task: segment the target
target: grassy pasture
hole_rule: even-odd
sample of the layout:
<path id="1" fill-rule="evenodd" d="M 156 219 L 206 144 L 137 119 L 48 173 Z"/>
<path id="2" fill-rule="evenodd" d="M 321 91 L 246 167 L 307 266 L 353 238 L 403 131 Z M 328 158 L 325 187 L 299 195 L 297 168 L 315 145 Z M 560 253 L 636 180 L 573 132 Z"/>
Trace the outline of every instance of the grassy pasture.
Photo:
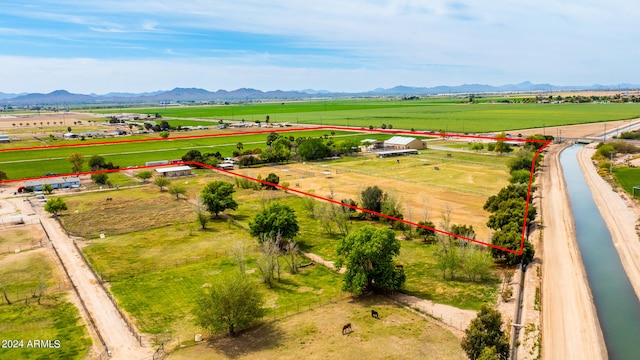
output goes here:
<path id="1" fill-rule="evenodd" d="M 4 340 L 12 339 L 23 340 L 23 348 L 12 349 L 8 348 L 0 348 L 0 359 L 50 359 L 54 360 L 61 359 L 85 359 L 90 348 L 92 342 L 85 328 L 80 322 L 77 308 L 65 299 L 64 295 L 59 294 L 53 296 L 42 305 L 38 305 L 34 303 L 27 305 L 22 304 L 4 305 L 0 306 L 0 338 Z M 28 348 L 28 340 L 59 340 L 59 348 Z"/>
<path id="2" fill-rule="evenodd" d="M 460 347 L 458 339 L 448 331 L 443 329 L 433 321 L 396 305 L 383 297 L 369 297 L 358 300 L 346 300 L 291 316 L 274 322 L 270 322 L 241 334 L 238 338 L 215 337 L 198 345 L 178 350 L 170 354 L 169 359 L 175 360 L 204 358 L 216 360 L 221 359 L 299 359 L 303 358 L 370 359 L 466 359 L 464 353 Z M 341 326 L 347 322 L 351 322 L 354 331 L 347 335 L 341 335 Z M 379 321 L 370 317 L 370 308 L 375 308 L 380 314 Z"/>
<path id="3" fill-rule="evenodd" d="M 495 277 L 484 282 L 473 283 L 456 279 L 443 281 L 441 270 L 436 268 L 437 259 L 435 254 L 440 246 L 433 244 L 425 244 L 418 240 L 401 241 L 401 252 L 397 262 L 403 264 L 407 280 L 404 287 L 406 293 L 422 298 L 464 309 L 478 310 L 481 304 L 494 302 L 497 296 L 500 283 L 499 278 Z"/>
<path id="4" fill-rule="evenodd" d="M 125 109 L 125 111 L 139 111 L 145 113 L 159 113 L 166 117 L 183 118 L 214 118 L 256 120 L 264 120 L 268 113 L 272 122 L 282 122 L 333 125 L 341 125 L 366 127 L 370 126 L 379 127 L 383 124 L 392 124 L 395 128 L 476 133 L 481 132 L 492 132 L 539 127 L 577 124 L 636 118 L 640 116 L 640 104 L 470 104 L 440 103 L 427 100 L 413 101 L 357 99 L 357 100 L 318 101 L 244 105 L 179 107 L 169 108 Z"/>
<path id="5" fill-rule="evenodd" d="M 123 190 L 115 190 L 74 195 L 64 197 L 69 210 L 59 217 L 65 227 L 70 234 L 87 238 L 96 238 L 102 233 L 110 236 L 166 226 L 175 222 L 195 221 L 194 208 L 184 200 L 177 200 L 166 192 L 160 193 L 157 187 L 151 185 L 146 187 Z M 105 198 L 112 198 L 113 200 L 106 203 Z"/>
<path id="6" fill-rule="evenodd" d="M 0 339 L 7 340 L 12 339 L 23 340 L 23 348 L 0 348 L 0 358 L 5 359 L 83 359 L 89 350 L 92 342 L 84 326 L 79 321 L 78 309 L 67 300 L 64 286 L 60 287 L 63 282 L 61 271 L 54 261 L 51 248 L 38 248 L 34 250 L 0 255 L 0 286 L 4 287 L 12 304 L 6 304 L 4 296 L 0 297 Z M 4 229 L 0 232 L 0 247 L 6 246 L 13 248 L 41 240 L 42 231 L 34 226 L 25 226 L 20 228 Z M 28 347 L 28 340 L 60 340 L 60 349 L 43 349 Z M 38 286 L 42 279 L 48 285 L 40 305 L 31 297 L 33 293 L 39 294 Z M 28 303 L 23 300 L 29 298 Z"/>

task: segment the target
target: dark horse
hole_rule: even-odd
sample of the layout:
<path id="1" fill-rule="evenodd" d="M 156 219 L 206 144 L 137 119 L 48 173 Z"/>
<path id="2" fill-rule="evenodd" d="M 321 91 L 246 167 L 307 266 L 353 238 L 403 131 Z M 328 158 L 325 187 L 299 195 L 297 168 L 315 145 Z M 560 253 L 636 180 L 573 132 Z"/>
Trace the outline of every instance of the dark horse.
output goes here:
<path id="1" fill-rule="evenodd" d="M 347 331 L 348 329 L 350 333 L 352 330 L 352 328 L 351 323 L 348 323 L 343 326 L 342 333 L 343 335 L 347 333 Z"/>
<path id="2" fill-rule="evenodd" d="M 379 319 L 379 315 L 377 311 L 373 310 L 371 310 L 371 316 L 374 318 Z"/>

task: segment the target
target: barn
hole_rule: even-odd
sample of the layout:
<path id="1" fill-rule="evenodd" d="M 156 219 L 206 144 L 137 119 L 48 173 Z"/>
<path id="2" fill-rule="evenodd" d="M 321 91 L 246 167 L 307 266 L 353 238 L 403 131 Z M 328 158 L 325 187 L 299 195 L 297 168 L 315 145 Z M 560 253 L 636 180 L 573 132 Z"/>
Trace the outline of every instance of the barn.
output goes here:
<path id="1" fill-rule="evenodd" d="M 192 168 L 188 166 L 176 166 L 174 167 L 168 167 L 155 169 L 155 172 L 161 176 L 170 178 L 177 177 L 188 176 L 193 175 Z"/>
<path id="2" fill-rule="evenodd" d="M 384 145 L 385 149 L 405 150 L 408 149 L 422 149 L 425 147 L 423 141 L 412 137 L 395 136 L 385 141 L 384 140 Z"/>

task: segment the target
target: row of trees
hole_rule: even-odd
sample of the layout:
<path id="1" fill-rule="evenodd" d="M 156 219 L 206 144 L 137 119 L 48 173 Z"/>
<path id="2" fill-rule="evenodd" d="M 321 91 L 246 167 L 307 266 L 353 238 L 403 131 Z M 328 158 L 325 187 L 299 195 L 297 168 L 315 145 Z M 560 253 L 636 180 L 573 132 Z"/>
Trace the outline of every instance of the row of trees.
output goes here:
<path id="1" fill-rule="evenodd" d="M 532 203 L 533 196 L 529 196 L 529 182 L 532 176 L 531 170 L 535 154 L 535 148 L 540 144 L 535 144 L 523 147 L 507 164 L 511 175 L 509 185 L 499 191 L 499 193 L 488 198 L 483 207 L 487 211 L 491 213 L 486 225 L 495 231 L 492 237 L 492 243 L 497 246 L 515 251 L 519 251 L 522 240 L 523 231 L 528 232 L 524 227 L 525 218 L 528 225 L 534 221 L 537 212 Z M 494 248 L 492 251 L 493 257 L 510 265 L 515 265 L 521 261 L 526 264 L 532 260 L 535 252 L 531 243 L 525 239 L 522 256 Z M 537 189 L 532 185 L 530 191 L 533 192 Z M 534 165 L 538 165 L 540 160 L 539 156 Z"/>

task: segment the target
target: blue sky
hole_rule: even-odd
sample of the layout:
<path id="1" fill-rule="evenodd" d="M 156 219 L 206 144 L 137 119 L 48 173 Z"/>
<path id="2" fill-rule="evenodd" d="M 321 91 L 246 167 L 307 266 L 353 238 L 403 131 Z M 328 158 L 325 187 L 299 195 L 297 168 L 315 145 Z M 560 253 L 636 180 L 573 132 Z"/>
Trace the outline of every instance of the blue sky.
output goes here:
<path id="1" fill-rule="evenodd" d="M 248 87 L 263 90 L 321 89 L 335 91 L 365 91 L 380 87 L 456 85 L 467 83 L 499 85 L 527 81 L 565 85 L 640 83 L 640 71 L 635 70 L 640 56 L 639 35 L 640 3 L 629 0 L 594 1 L 590 0 L 479 0 L 457 1 L 433 0 L 325 0 L 321 1 L 265 0 L 124 0 L 79 1 L 69 0 L 4 0 L 0 15 L 0 93 L 43 92 L 64 89 L 78 93 L 139 92 L 185 87 L 195 87 L 212 90 Z"/>

